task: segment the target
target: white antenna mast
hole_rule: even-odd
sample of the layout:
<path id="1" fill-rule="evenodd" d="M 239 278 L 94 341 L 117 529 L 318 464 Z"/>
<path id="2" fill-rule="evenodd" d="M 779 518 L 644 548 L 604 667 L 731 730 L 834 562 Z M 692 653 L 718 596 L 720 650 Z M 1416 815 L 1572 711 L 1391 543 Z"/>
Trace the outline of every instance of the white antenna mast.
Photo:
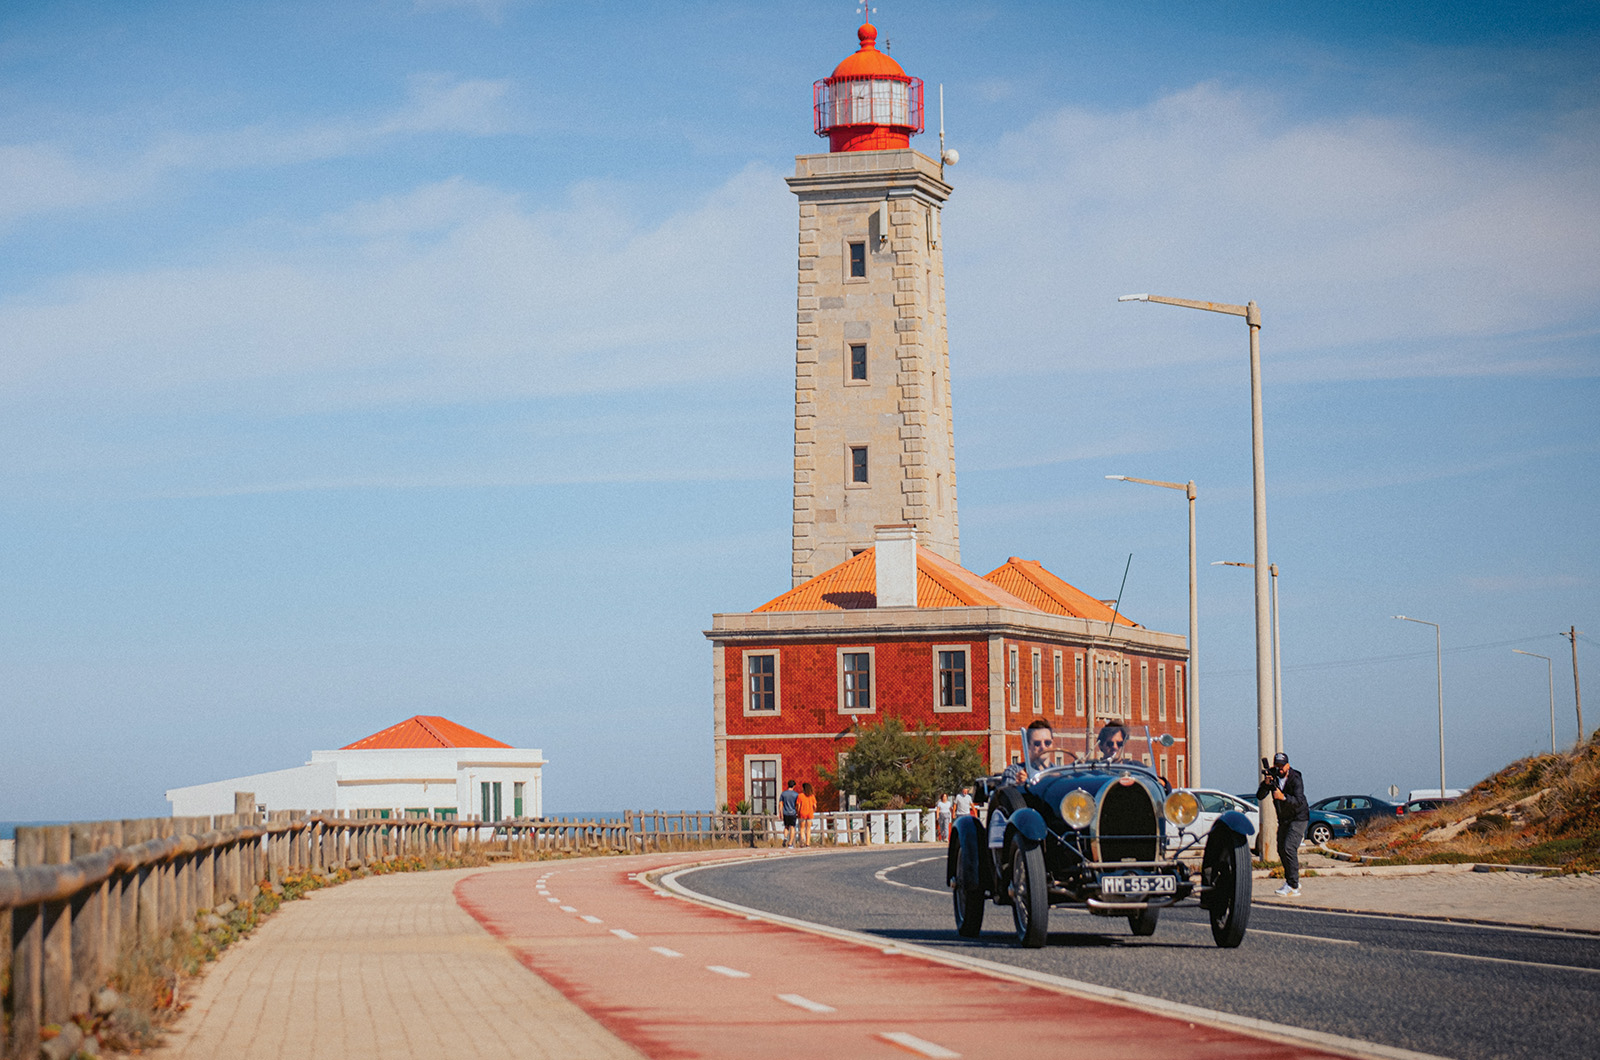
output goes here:
<path id="1" fill-rule="evenodd" d="M 955 149 L 945 149 L 944 107 L 944 86 L 941 82 L 939 86 L 939 131 L 940 159 L 941 165 L 956 165 L 959 160 L 959 153 Z"/>

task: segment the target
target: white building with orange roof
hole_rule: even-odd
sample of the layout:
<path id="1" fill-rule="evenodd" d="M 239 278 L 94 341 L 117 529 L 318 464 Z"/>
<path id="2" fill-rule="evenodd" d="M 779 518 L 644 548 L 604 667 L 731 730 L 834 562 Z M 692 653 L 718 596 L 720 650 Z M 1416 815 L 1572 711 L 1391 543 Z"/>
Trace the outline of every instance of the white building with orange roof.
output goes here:
<path id="1" fill-rule="evenodd" d="M 254 792 L 257 805 L 268 810 L 374 810 L 388 815 L 490 820 L 542 816 L 542 754 L 538 749 L 517 748 L 439 716 L 415 716 L 338 749 L 313 751 L 309 762 L 297 767 L 167 790 L 174 816 L 201 816 L 234 813 L 234 792 Z"/>

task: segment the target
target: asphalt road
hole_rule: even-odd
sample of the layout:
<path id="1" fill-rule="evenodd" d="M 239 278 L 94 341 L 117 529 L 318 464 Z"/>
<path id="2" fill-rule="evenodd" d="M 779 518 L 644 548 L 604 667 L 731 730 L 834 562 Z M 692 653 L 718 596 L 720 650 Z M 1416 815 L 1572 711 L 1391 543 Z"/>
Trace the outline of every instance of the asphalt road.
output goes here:
<path id="1" fill-rule="evenodd" d="M 757 909 L 1211 1009 L 1462 1060 L 1508 1057 L 1541 1058 L 1600 1054 L 1600 938 L 1526 929 L 1506 929 L 1367 915 L 1332 914 L 1255 905 L 1245 943 L 1231 951 L 1215 948 L 1204 913 L 1196 907 L 1165 909 L 1154 937 L 1134 938 L 1124 920 L 1053 908 L 1048 944 L 1043 950 L 1022 950 L 1012 940 L 1010 909 L 988 905 L 982 938 L 963 940 L 954 931 L 951 899 L 944 885 L 944 857 L 925 848 L 875 849 L 740 864 L 697 871 L 681 881 L 695 891 Z"/>

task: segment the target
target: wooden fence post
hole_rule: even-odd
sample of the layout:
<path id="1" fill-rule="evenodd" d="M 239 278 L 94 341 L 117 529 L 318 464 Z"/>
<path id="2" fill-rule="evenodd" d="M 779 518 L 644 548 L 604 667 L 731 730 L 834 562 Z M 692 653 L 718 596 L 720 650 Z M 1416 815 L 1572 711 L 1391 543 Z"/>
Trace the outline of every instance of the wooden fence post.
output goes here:
<path id="1" fill-rule="evenodd" d="M 47 902 L 44 907 L 42 984 L 43 1004 L 44 1023 L 63 1023 L 74 1011 L 72 991 L 72 904 L 70 900 Z M 70 829 L 66 826 L 49 826 L 42 829 L 42 864 L 61 865 L 71 860 L 70 845 Z"/>

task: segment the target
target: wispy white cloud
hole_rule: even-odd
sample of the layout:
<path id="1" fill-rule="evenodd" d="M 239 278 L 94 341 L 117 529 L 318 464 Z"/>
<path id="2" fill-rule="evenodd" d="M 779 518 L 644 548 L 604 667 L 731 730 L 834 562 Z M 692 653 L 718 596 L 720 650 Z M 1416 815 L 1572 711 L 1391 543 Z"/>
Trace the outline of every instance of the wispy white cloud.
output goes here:
<path id="1" fill-rule="evenodd" d="M 410 78 L 405 102 L 381 113 L 297 126 L 261 124 L 208 132 L 180 132 L 159 136 L 142 148 L 121 156 L 105 155 L 88 146 L 46 142 L 0 144 L 0 227 L 31 215 L 118 202 L 138 197 L 174 174 L 278 167 L 361 154 L 391 140 L 410 136 L 444 134 L 484 136 L 505 130 L 513 124 L 505 102 L 511 84 L 505 80 L 459 79 L 431 73 Z"/>
<path id="2" fill-rule="evenodd" d="M 1264 342 L 1273 358 L 1306 358 L 1300 374 L 1327 377 L 1493 371 L 1508 361 L 1521 370 L 1578 355 L 1528 348 L 1548 333 L 1592 329 L 1600 280 L 1600 135 L 1600 112 L 1575 112 L 1552 124 L 1531 148 L 1498 150 L 1445 139 L 1413 122 L 1370 116 L 1298 118 L 1285 114 L 1272 97 L 1204 84 L 1123 113 L 1067 108 L 966 154 L 972 168 L 953 172 L 959 196 L 946 217 L 968 331 L 1006 338 L 992 363 L 999 371 L 1030 367 L 1111 368 L 1233 356 L 1235 344 L 1219 325 L 1197 343 L 1195 314 L 1114 305 L 1116 294 L 1146 291 L 1225 301 L 1257 300 L 1265 310 Z M 1473 343 L 1469 355 L 1453 362 L 1438 344 Z"/>

